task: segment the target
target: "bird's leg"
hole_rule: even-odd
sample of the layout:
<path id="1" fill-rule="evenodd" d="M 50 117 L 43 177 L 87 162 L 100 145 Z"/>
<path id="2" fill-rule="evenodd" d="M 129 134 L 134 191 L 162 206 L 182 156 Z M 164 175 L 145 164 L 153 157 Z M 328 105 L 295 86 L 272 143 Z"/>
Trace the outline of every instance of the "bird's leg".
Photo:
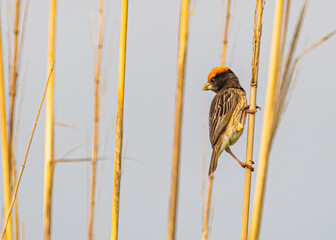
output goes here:
<path id="1" fill-rule="evenodd" d="M 241 117 L 240 122 L 242 125 L 245 119 L 246 114 L 253 114 L 257 112 L 257 109 L 261 110 L 262 109 L 258 106 L 255 107 L 257 108 L 253 110 L 249 110 L 249 106 L 247 106 L 243 111 Z"/>
<path id="2" fill-rule="evenodd" d="M 232 152 L 230 148 L 231 147 L 227 147 L 225 150 L 244 168 L 246 167 L 250 169 L 252 171 L 254 171 L 254 167 L 251 166 L 245 163 L 240 161 Z M 254 163 L 252 160 L 252 164 L 254 164 Z"/>

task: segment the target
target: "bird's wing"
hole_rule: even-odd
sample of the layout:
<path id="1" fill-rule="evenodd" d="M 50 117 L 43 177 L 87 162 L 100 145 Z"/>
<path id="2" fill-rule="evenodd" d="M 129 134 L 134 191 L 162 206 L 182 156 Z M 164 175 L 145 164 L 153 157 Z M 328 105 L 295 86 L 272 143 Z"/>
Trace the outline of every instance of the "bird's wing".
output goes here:
<path id="1" fill-rule="evenodd" d="M 217 93 L 213 100 L 211 104 L 209 115 L 209 129 L 210 141 L 213 147 L 221 134 L 225 131 L 228 124 L 230 120 L 240 98 L 239 89 L 229 88 L 231 89 L 226 89 Z"/>

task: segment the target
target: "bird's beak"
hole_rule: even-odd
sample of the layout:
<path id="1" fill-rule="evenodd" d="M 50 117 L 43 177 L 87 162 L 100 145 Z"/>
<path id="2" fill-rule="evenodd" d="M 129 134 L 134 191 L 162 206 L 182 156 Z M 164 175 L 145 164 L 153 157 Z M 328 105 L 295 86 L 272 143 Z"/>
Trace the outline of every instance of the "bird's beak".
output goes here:
<path id="1" fill-rule="evenodd" d="M 202 90 L 204 91 L 207 90 L 211 90 L 211 85 L 207 82 L 204 86 Z"/>

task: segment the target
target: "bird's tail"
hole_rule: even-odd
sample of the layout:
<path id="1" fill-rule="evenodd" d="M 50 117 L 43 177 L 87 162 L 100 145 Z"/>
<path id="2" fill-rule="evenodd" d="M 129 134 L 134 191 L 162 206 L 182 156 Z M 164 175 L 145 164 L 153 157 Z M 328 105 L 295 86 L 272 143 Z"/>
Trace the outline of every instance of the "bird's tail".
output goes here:
<path id="1" fill-rule="evenodd" d="M 208 175 L 210 176 L 216 169 L 217 167 L 218 157 L 218 153 L 214 148 L 212 152 L 211 159 L 209 169 Z"/>

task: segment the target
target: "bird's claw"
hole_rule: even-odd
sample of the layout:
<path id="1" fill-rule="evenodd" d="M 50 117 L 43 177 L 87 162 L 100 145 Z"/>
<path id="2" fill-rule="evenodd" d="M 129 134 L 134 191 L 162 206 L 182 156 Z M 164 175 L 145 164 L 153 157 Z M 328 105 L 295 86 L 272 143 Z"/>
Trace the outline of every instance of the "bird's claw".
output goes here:
<path id="1" fill-rule="evenodd" d="M 253 172 L 254 171 L 254 167 L 253 167 L 246 163 L 241 163 L 240 165 L 244 168 L 248 168 L 249 169 Z M 252 163 L 253 164 L 254 164 L 253 160 Z"/>
<path id="2" fill-rule="evenodd" d="M 254 171 L 254 167 L 250 166 L 251 165 L 246 164 L 244 168 L 248 168 L 249 169 L 253 172 Z"/>
<path id="3" fill-rule="evenodd" d="M 245 113 L 253 114 L 257 112 L 257 110 L 261 111 L 261 107 L 257 106 L 256 105 L 255 109 L 251 109 L 250 111 L 250 106 L 247 106 L 244 110 Z"/>

